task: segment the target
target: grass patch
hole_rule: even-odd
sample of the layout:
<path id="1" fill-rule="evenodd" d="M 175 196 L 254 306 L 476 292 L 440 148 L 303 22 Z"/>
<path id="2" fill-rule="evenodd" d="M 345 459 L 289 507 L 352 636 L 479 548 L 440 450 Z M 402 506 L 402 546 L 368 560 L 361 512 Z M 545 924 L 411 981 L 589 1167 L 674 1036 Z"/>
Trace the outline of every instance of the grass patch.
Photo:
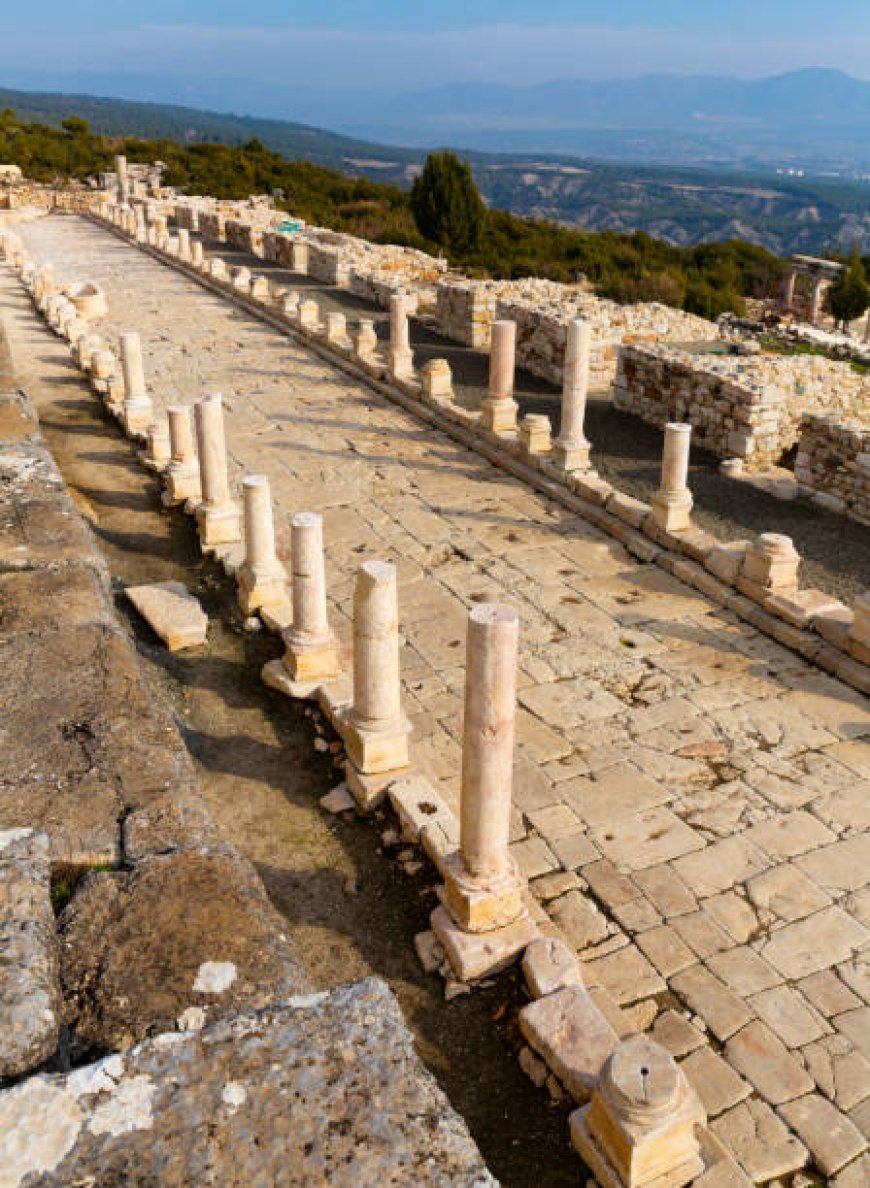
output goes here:
<path id="1" fill-rule="evenodd" d="M 71 900 L 82 880 L 89 874 L 95 872 L 107 872 L 115 869 L 112 865 L 103 863 L 91 864 L 62 864 L 53 869 L 50 882 L 50 894 L 52 905 L 55 915 L 59 915 Z"/>

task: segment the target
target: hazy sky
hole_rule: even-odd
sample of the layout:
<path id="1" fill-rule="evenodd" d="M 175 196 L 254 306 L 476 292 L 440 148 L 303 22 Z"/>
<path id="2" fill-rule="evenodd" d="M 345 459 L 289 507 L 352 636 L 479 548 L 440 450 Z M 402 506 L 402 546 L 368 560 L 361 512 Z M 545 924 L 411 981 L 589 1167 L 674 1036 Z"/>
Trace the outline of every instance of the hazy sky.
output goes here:
<path id="1" fill-rule="evenodd" d="M 836 67 L 870 79 L 870 4 L 865 0 L 820 4 L 815 0 L 521 0 L 322 0 L 318 3 L 289 0 L 138 0 L 44 0 L 32 5 L 3 0 L 0 21 L 0 84 L 3 66 L 37 70 L 191 74 L 243 78 L 285 84 L 382 87 L 388 84 L 423 88 L 461 80 L 532 83 L 558 78 L 607 78 L 655 72 L 760 75 L 806 66 Z"/>

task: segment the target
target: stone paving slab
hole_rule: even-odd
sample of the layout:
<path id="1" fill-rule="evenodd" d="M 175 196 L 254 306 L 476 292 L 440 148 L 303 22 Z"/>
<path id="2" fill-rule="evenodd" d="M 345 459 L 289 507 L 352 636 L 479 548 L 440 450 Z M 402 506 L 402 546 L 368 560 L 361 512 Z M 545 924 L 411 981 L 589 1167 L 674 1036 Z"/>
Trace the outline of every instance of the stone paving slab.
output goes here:
<path id="1" fill-rule="evenodd" d="M 148 384 L 158 410 L 210 388 L 225 392 L 232 481 L 246 472 L 265 472 L 271 480 L 283 560 L 290 512 L 304 509 L 324 512 L 330 614 L 348 657 L 353 571 L 366 556 L 399 562 L 404 702 L 414 725 L 414 759 L 454 813 L 458 803 L 465 615 L 480 600 L 505 600 L 519 608 L 521 623 L 517 781 L 512 841 L 535 879 L 572 874 L 598 907 L 606 932 L 596 941 L 581 921 L 575 940 L 590 973 L 618 999 L 655 1015 L 663 988 L 723 1042 L 755 1020 L 803 1070 L 814 1065 L 780 1034 L 817 1043 L 814 1009 L 865 1058 L 870 1045 L 866 983 L 841 973 L 870 943 L 866 837 L 870 747 L 870 707 L 865 699 L 662 570 L 633 560 L 619 543 L 212 293 L 81 220 L 48 218 L 21 228 L 35 257 L 52 261 L 60 280 L 92 279 L 107 291 L 110 313 L 98 329 L 114 341 L 122 327 L 142 333 Z M 793 1170 L 806 1160 L 806 1151 L 754 1095 L 717 1119 L 744 1151 L 743 1168 Z M 672 930 L 669 958 L 649 945 L 634 940 L 664 926 Z M 764 998 L 781 986 L 799 995 L 808 984 L 816 999 Z M 547 909 L 566 915 L 557 895 Z"/>

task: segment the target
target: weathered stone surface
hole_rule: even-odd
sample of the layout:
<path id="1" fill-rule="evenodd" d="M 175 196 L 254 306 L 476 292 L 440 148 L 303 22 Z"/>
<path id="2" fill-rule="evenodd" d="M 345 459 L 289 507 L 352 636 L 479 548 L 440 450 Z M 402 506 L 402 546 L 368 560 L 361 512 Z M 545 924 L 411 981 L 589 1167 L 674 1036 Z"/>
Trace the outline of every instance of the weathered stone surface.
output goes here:
<path id="1" fill-rule="evenodd" d="M 575 956 L 563 941 L 556 938 L 544 938 L 529 945 L 523 957 L 522 968 L 530 992 L 534 998 L 541 998 L 569 985 L 582 985 L 582 978 L 578 961 Z"/>
<path id="2" fill-rule="evenodd" d="M 0 1095 L 0 1180 L 8 1186 L 98 1183 L 346 1185 L 383 1184 L 482 1186 L 494 1183 L 465 1127 L 419 1061 L 394 999 L 385 984 L 374 980 L 224 1019 L 196 1033 L 163 1035 L 63 1077 L 36 1077 Z"/>
<path id="3" fill-rule="evenodd" d="M 811 1094 L 782 1106 L 779 1112 L 810 1149 L 814 1162 L 825 1175 L 833 1174 L 866 1150 L 867 1142 L 852 1122 L 824 1098 L 816 1094 Z"/>
<path id="4" fill-rule="evenodd" d="M 681 1063 L 681 1067 L 698 1095 L 709 1117 L 715 1117 L 749 1096 L 753 1088 L 738 1076 L 725 1060 L 715 1054 L 709 1046 L 705 1045 L 694 1052 Z"/>
<path id="5" fill-rule="evenodd" d="M 710 1129 L 722 1141 L 753 1181 L 764 1183 L 777 1177 L 787 1175 L 805 1166 L 809 1158 L 807 1150 L 798 1139 L 790 1135 L 788 1129 L 766 1104 L 755 1098 L 750 1098 L 711 1122 Z"/>
<path id="6" fill-rule="evenodd" d="M 458 979 L 463 982 L 472 981 L 500 971 L 512 964 L 526 947 L 540 936 L 539 925 L 525 914 L 506 926 L 486 932 L 472 933 L 462 930 L 444 907 L 439 907 L 431 915 L 432 929 L 444 949 L 451 966 Z"/>
<path id="7" fill-rule="evenodd" d="M 727 1042 L 725 1050 L 728 1061 L 743 1074 L 770 1103 L 777 1105 L 809 1092 L 813 1089 L 812 1079 L 802 1066 L 787 1050 L 781 1042 L 763 1023 L 753 1020 Z"/>
<path id="8" fill-rule="evenodd" d="M 211 1017 L 244 1006 L 259 1006 L 275 998 L 305 990 L 304 981 L 282 927 L 253 868 L 228 845 L 204 849 L 179 851 L 145 857 L 131 872 L 94 874 L 87 879 L 60 918 L 62 981 L 75 1050 L 117 1050 L 158 1031 L 172 1029 L 178 1016 L 190 1006 L 202 1006 Z M 210 962 L 231 963 L 237 972 L 225 992 L 215 996 L 194 990 L 201 967 Z"/>
<path id="9" fill-rule="evenodd" d="M 206 639 L 208 620 L 197 599 L 192 596 L 182 582 L 169 581 L 145 586 L 128 587 L 125 592 L 127 597 L 172 652 L 202 645 Z"/>
<path id="10" fill-rule="evenodd" d="M 584 1102 L 590 1097 L 603 1064 L 618 1043 L 618 1036 L 583 987 L 572 986 L 564 988 L 523 1008 L 519 1016 L 520 1028 L 528 1043 L 546 1061 L 577 1102 Z"/>
<path id="11" fill-rule="evenodd" d="M 49 894 L 48 842 L 45 836 L 25 829 L 0 832 L 0 1078 L 18 1076 L 36 1067 L 56 1050 L 62 1009 L 54 915 Z"/>

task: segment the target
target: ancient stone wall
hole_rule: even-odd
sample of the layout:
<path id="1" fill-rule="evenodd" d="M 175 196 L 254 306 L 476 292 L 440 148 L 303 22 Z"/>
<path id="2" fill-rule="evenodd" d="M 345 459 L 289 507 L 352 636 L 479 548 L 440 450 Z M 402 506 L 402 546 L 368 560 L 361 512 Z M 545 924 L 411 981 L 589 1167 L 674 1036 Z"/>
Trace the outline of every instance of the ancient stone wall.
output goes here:
<path id="1" fill-rule="evenodd" d="M 843 513 L 866 525 L 870 525 L 870 419 L 839 421 L 835 415 L 808 414 L 802 419 L 800 443 L 795 468 L 795 475 L 802 488 L 809 489 L 817 503 L 834 511 Z"/>
<path id="2" fill-rule="evenodd" d="M 51 210 L 64 211 L 75 213 L 96 213 L 104 196 L 101 191 L 82 188 L 60 188 L 29 181 L 24 183 L 6 188 L 0 194 L 0 209 L 13 209 L 30 206 L 41 207 Z"/>
<path id="3" fill-rule="evenodd" d="M 436 305 L 438 330 L 445 337 L 476 349 L 488 349 L 491 338 L 491 326 L 495 317 L 496 297 L 487 286 L 472 281 L 450 280 L 437 285 Z"/>
<path id="4" fill-rule="evenodd" d="M 614 395 L 614 405 L 659 426 L 670 420 L 687 420 L 695 427 L 695 441 L 722 457 L 738 457 L 754 468 L 777 463 L 800 439 L 802 416 L 807 412 L 834 412 L 837 420 L 861 415 L 870 397 L 870 383 L 847 365 L 819 357 L 767 355 L 745 356 L 694 354 L 666 344 L 624 346 L 620 353 Z"/>

